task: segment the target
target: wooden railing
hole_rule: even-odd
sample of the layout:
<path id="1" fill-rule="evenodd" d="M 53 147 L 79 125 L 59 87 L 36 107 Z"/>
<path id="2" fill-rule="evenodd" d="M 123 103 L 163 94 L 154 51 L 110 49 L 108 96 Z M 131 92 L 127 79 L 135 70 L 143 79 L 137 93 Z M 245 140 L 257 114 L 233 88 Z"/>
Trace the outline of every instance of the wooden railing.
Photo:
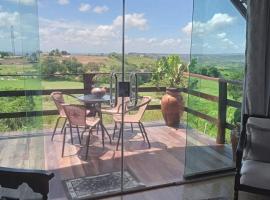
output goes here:
<path id="1" fill-rule="evenodd" d="M 182 88 L 178 91 L 204 99 L 218 104 L 218 117 L 216 118 L 188 107 L 184 107 L 186 112 L 205 120 L 211 123 L 216 125 L 218 130 L 216 141 L 219 144 L 225 144 L 225 133 L 226 129 L 233 129 L 233 125 L 226 121 L 227 107 L 240 108 L 242 103 L 228 99 L 227 92 L 227 87 L 228 83 L 233 84 L 242 84 L 238 81 L 230 81 L 219 78 L 214 78 L 195 74 L 187 73 L 184 75 L 202 79 L 204 79 L 218 82 L 219 88 L 219 95 L 217 96 L 212 95 L 194 90 L 190 90 L 186 88 Z M 48 95 L 55 90 L 70 94 L 84 94 L 89 93 L 92 87 L 93 83 L 93 79 L 97 73 L 93 73 L 89 74 L 83 74 L 84 89 L 61 89 L 39 90 L 24 90 L 4 91 L 0 91 L 0 97 L 12 97 L 29 96 L 33 96 Z M 41 116 L 54 115 L 58 114 L 57 110 L 44 110 L 40 111 L 19 112 L 5 113 L 0 113 L 0 119 L 9 118 L 15 118 L 37 116 Z M 163 87 L 139 87 L 137 92 L 165 92 L 167 88 Z M 159 105 L 149 105 L 147 109 L 150 110 L 157 110 L 162 107 Z M 138 75 L 147 73 L 137 73 Z M 109 75 L 111 74 L 106 73 L 102 74 Z"/>

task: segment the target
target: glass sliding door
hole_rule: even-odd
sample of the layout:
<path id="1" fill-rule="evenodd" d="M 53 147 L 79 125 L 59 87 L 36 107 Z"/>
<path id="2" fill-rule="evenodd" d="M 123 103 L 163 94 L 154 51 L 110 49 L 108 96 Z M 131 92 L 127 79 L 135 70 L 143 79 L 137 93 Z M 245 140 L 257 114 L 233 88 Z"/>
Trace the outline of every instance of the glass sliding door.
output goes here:
<path id="1" fill-rule="evenodd" d="M 194 0 L 194 5 L 192 29 L 191 62 L 189 69 L 190 73 L 189 82 L 189 87 L 188 106 L 187 131 L 186 140 L 187 144 L 185 158 L 185 176 L 190 177 L 230 169 L 235 166 L 233 149 L 235 148 L 235 137 L 237 136 L 240 106 L 235 104 L 241 101 L 242 96 L 241 91 L 241 81 L 243 76 L 244 66 L 245 38 L 245 20 L 238 12 L 230 1 L 224 0 Z"/>
<path id="2" fill-rule="evenodd" d="M 168 80 L 179 72 L 168 69 L 165 69 L 166 73 L 162 80 L 157 78 L 161 67 L 166 68 L 164 60 L 174 66 L 177 71 L 180 66 L 187 67 L 189 62 L 190 40 L 190 33 L 184 28 L 191 22 L 192 12 L 192 1 L 172 0 L 165 1 L 161 0 L 151 0 L 147 1 L 139 0 L 126 0 L 125 25 L 125 59 L 124 61 L 125 73 L 132 74 L 131 79 L 126 79 L 131 84 L 131 111 L 127 116 L 124 128 L 124 172 L 134 180 L 135 185 L 131 188 L 129 184 L 124 185 L 125 190 L 139 189 L 176 182 L 183 181 L 185 148 L 185 135 L 186 113 L 183 112 L 181 119 L 177 119 L 177 126 L 171 127 L 166 125 L 161 110 L 161 99 L 166 93 L 166 87 L 172 87 Z M 178 88 L 177 96 L 187 85 L 188 77 L 182 76 L 180 81 L 172 86 Z M 182 97 L 181 111 L 184 111 L 184 104 L 187 100 L 186 93 L 181 93 Z"/>
<path id="3" fill-rule="evenodd" d="M 48 170 L 54 171 L 57 176 L 52 184 L 51 198 L 64 198 L 71 197 L 75 199 L 87 198 L 94 198 L 121 192 L 121 161 L 122 157 L 120 149 L 116 151 L 116 145 L 118 137 L 119 123 L 117 125 L 116 133 L 111 143 L 109 135 L 112 139 L 114 131 L 114 121 L 112 113 L 119 102 L 118 93 L 118 84 L 121 80 L 122 70 L 122 16 L 123 8 L 122 0 L 111 1 L 103 0 L 94 1 L 90 0 L 83 1 L 85 2 L 73 1 L 63 5 L 53 1 L 45 1 L 40 7 L 41 49 L 44 51 L 42 55 L 42 66 L 52 67 L 51 63 L 55 64 L 59 68 L 52 74 L 45 72 L 46 77 L 43 77 L 43 87 L 50 90 L 60 91 L 64 90 L 64 94 L 73 94 L 75 98 L 67 95 L 63 95 L 67 104 L 83 104 L 87 110 L 87 117 L 94 116 L 102 121 L 104 130 L 101 125 L 93 127 L 92 133 L 89 133 L 89 126 L 85 132 L 83 126 L 79 128 L 81 139 L 81 145 L 79 140 L 76 128 L 72 129 L 74 140 L 73 145 L 71 141 L 70 129 L 68 128 L 66 133 L 64 157 L 61 156 L 61 152 L 63 137 L 60 124 L 52 142 L 51 136 L 57 117 L 47 116 L 47 121 L 49 128 L 49 133 L 46 139 L 45 145 L 46 158 L 55 160 L 56 164 L 48 162 Z M 95 96 L 94 89 L 98 92 L 100 88 L 105 88 L 106 92 L 102 101 L 95 101 L 100 95 Z M 51 109 L 57 109 L 49 97 L 44 97 L 44 104 L 49 105 Z M 59 13 L 53 13 L 47 14 L 47 9 L 55 9 L 59 9 Z M 53 156 L 50 149 L 54 149 L 57 153 Z M 53 37 L 47 35 L 45 31 L 50 31 Z M 71 11 L 74 15 L 66 15 Z M 78 101 L 76 98 L 80 99 L 84 101 Z M 48 106 L 43 108 L 48 110 Z M 60 189 L 56 186 L 61 185 Z"/>

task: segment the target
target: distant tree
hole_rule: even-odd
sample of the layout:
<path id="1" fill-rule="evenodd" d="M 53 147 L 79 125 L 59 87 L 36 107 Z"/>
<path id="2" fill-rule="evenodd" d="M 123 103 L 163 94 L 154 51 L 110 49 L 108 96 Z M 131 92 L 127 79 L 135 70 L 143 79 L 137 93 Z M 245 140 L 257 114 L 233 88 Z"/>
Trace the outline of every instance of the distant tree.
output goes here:
<path id="1" fill-rule="evenodd" d="M 62 65 L 64 65 L 67 70 L 67 73 L 77 73 L 82 71 L 83 65 L 79 62 L 78 62 L 76 58 L 72 57 L 72 58 L 64 60 L 63 59 Z"/>
<path id="2" fill-rule="evenodd" d="M 195 58 L 193 59 L 192 59 L 188 67 L 189 72 L 192 73 L 197 73 L 197 63 L 198 63 L 196 58 Z"/>
<path id="3" fill-rule="evenodd" d="M 26 56 L 27 60 L 31 63 L 35 63 L 38 62 L 38 58 L 39 56 L 38 52 L 34 52 L 30 54 L 27 54 Z"/>
<path id="4" fill-rule="evenodd" d="M 118 60 L 122 59 L 121 58 L 121 57 L 118 53 L 114 52 L 112 53 L 110 53 L 109 56 L 110 58 L 114 58 Z"/>
<path id="5" fill-rule="evenodd" d="M 44 78 L 50 78 L 50 77 L 58 72 L 59 73 L 63 73 L 67 71 L 66 66 L 60 63 L 59 60 L 56 59 L 52 57 L 46 57 L 40 64 L 40 70 L 42 74 L 43 76 L 44 74 Z"/>
<path id="6" fill-rule="evenodd" d="M 61 56 L 61 54 L 59 50 L 60 49 L 54 49 L 49 52 L 49 56 Z"/>
<path id="7" fill-rule="evenodd" d="M 208 74 L 208 68 L 206 67 L 201 67 L 200 70 L 200 74 L 203 75 L 207 76 Z"/>
<path id="8" fill-rule="evenodd" d="M 61 56 L 61 54 L 58 48 L 57 50 L 56 48 L 55 52 L 55 56 Z"/>
<path id="9" fill-rule="evenodd" d="M 228 84 L 228 91 L 230 95 L 231 95 L 233 99 L 237 101 L 241 100 L 243 93 L 242 85 L 240 84 L 230 84 L 232 83 Z M 236 73 L 231 74 L 229 79 L 234 80 L 239 80 L 239 81 L 243 80 L 243 72 L 242 74 L 239 70 L 239 72 L 234 72 Z"/>
<path id="10" fill-rule="evenodd" d="M 61 55 L 69 55 L 71 54 L 66 51 L 64 49 L 62 52 L 61 50 Z"/>
<path id="11" fill-rule="evenodd" d="M 197 59 L 195 58 L 193 59 L 192 59 L 188 67 L 188 71 L 191 73 L 197 73 L 198 68 L 197 65 Z M 198 79 L 189 78 L 191 79 L 189 79 L 189 83 L 188 85 L 189 89 L 193 89 L 197 88 L 198 82 L 199 82 Z"/>
<path id="12" fill-rule="evenodd" d="M 0 58 L 9 57 L 11 55 L 7 52 L 0 52 Z"/>
<path id="13" fill-rule="evenodd" d="M 217 68 L 215 67 L 210 67 L 208 70 L 208 71 L 207 75 L 211 77 L 216 77 L 217 78 L 221 76 L 221 74 Z"/>

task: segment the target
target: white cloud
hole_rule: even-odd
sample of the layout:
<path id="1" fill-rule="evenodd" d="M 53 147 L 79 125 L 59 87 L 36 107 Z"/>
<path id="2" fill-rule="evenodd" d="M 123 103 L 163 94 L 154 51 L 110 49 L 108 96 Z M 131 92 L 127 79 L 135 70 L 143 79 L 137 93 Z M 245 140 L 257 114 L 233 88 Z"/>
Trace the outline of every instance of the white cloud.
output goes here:
<path id="1" fill-rule="evenodd" d="M 1 12 L 0 10 L 0 27 L 8 27 L 8 28 L 12 25 L 16 25 L 19 21 L 19 13 L 17 12 L 10 13 L 8 12 Z"/>
<path id="2" fill-rule="evenodd" d="M 152 53 L 188 53 L 190 49 L 190 40 L 185 36 L 180 38 L 175 37 L 167 38 L 163 38 L 149 37 L 151 38 L 145 37 L 133 38 L 127 37 L 125 41 L 126 41 L 126 52 L 131 52 Z"/>
<path id="3" fill-rule="evenodd" d="M 13 3 L 19 3 L 25 5 L 31 6 L 35 4 L 37 2 L 34 0 L 5 0 Z"/>
<path id="4" fill-rule="evenodd" d="M 58 0 L 58 4 L 62 5 L 66 5 L 70 3 L 69 0 Z"/>
<path id="5" fill-rule="evenodd" d="M 224 32 L 220 33 L 219 34 L 218 32 L 217 37 L 221 39 L 225 38 L 227 34 Z"/>
<path id="6" fill-rule="evenodd" d="M 209 48 L 208 49 L 212 47 L 208 44 L 210 43 L 203 43 L 203 47 L 205 48 Z"/>
<path id="7" fill-rule="evenodd" d="M 91 9 L 91 5 L 86 3 L 81 3 L 79 7 L 79 11 L 82 12 L 86 12 L 90 10 Z"/>
<path id="8" fill-rule="evenodd" d="M 201 35 L 209 33 L 215 32 L 228 26 L 233 24 L 235 20 L 235 18 L 231 16 L 226 13 L 215 13 L 211 19 L 205 22 L 198 21 L 194 21 L 193 23 L 193 27 L 191 22 L 189 22 L 186 26 L 182 28 L 182 31 L 187 34 L 190 34 L 192 29 L 193 28 L 193 34 Z"/>
<path id="9" fill-rule="evenodd" d="M 189 22 L 186 26 L 182 28 L 182 31 L 187 34 L 190 35 L 192 31 L 192 22 Z"/>
<path id="10" fill-rule="evenodd" d="M 224 45 L 224 47 L 229 49 L 230 48 L 238 49 L 240 47 L 234 43 L 234 42 L 227 38 L 223 38 L 225 39 L 222 39 L 222 41 Z"/>
<path id="11" fill-rule="evenodd" d="M 166 46 L 177 45 L 180 43 L 181 43 L 181 39 L 170 38 L 166 38 L 168 39 L 163 39 L 165 40 L 161 41 L 160 45 L 162 46 Z"/>
<path id="12" fill-rule="evenodd" d="M 137 28 L 141 30 L 145 30 L 147 27 L 147 19 L 145 18 L 143 13 L 135 13 L 131 14 L 126 14 L 125 17 L 126 27 L 131 28 L 129 27 L 136 28 Z M 113 21 L 113 25 L 116 26 L 122 26 L 122 20 L 123 20 L 122 16 L 119 16 Z"/>
<path id="13" fill-rule="evenodd" d="M 192 35 L 192 51 L 195 53 L 200 53 L 204 52 L 211 53 L 241 51 L 237 45 L 231 40 L 229 35 L 224 30 L 232 30 L 234 23 L 235 25 L 236 18 L 226 13 L 215 13 L 212 17 L 205 21 L 193 21 L 193 23 L 189 22 L 182 28 L 182 32 L 188 35 Z"/>
<path id="14" fill-rule="evenodd" d="M 110 52 L 115 50 L 115 48 L 121 48 L 121 24 L 119 21 L 120 17 L 119 16 L 114 19 L 111 24 L 105 24 L 95 25 L 65 20 L 52 20 L 40 18 L 40 33 L 41 49 L 46 51 L 55 48 L 65 49 L 72 52 L 87 51 L 99 51 L 102 47 L 102 51 L 108 51 Z M 131 13 L 133 14 L 127 14 L 128 24 L 127 28 L 135 28 L 139 30 L 144 29 L 147 25 L 147 20 L 143 16 L 145 15 L 141 14 Z M 151 38 L 148 42 L 154 42 L 155 38 Z"/>
<path id="15" fill-rule="evenodd" d="M 107 6 L 96 6 L 95 8 L 94 6 L 93 12 L 100 14 L 107 12 L 109 9 Z"/>
<path id="16" fill-rule="evenodd" d="M 157 41 L 157 38 L 152 38 L 148 39 L 147 43 L 151 44 Z"/>

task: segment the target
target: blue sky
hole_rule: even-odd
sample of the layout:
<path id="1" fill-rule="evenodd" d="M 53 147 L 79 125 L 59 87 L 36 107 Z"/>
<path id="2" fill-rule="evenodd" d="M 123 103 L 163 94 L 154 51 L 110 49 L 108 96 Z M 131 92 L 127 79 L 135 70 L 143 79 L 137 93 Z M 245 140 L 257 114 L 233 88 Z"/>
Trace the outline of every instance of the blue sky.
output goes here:
<path id="1" fill-rule="evenodd" d="M 120 53 L 121 49 L 121 26 L 122 0 L 39 0 L 38 7 L 39 19 L 39 30 L 40 46 L 41 50 L 46 51 L 56 48 L 63 49 L 73 53 L 107 53 L 115 51 Z M 126 0 L 126 52 L 164 53 L 190 53 L 190 41 L 191 37 L 193 0 Z M 243 53 L 245 46 L 245 24 L 242 18 L 231 4 L 229 0 L 194 0 L 194 16 L 191 53 Z M 25 14 L 32 15 L 32 18 L 28 16 L 24 22 L 29 24 L 28 29 L 25 29 L 24 37 L 18 39 L 20 34 L 18 33 L 16 46 L 21 46 L 17 49 L 29 48 L 32 44 L 34 50 L 37 46 L 37 39 L 22 47 L 20 41 L 29 34 L 33 39 L 33 33 L 37 31 L 29 31 L 29 27 L 37 30 L 37 24 L 33 18 L 35 18 L 35 0 L 1 0 L 0 3 L 0 31 L 5 32 L 5 38 L 0 39 L 1 49 L 10 49 L 10 24 L 15 24 L 15 32 L 20 32 L 22 25 L 14 22 L 19 19 L 18 15 Z M 6 23 L 1 22 L 4 19 Z"/>

